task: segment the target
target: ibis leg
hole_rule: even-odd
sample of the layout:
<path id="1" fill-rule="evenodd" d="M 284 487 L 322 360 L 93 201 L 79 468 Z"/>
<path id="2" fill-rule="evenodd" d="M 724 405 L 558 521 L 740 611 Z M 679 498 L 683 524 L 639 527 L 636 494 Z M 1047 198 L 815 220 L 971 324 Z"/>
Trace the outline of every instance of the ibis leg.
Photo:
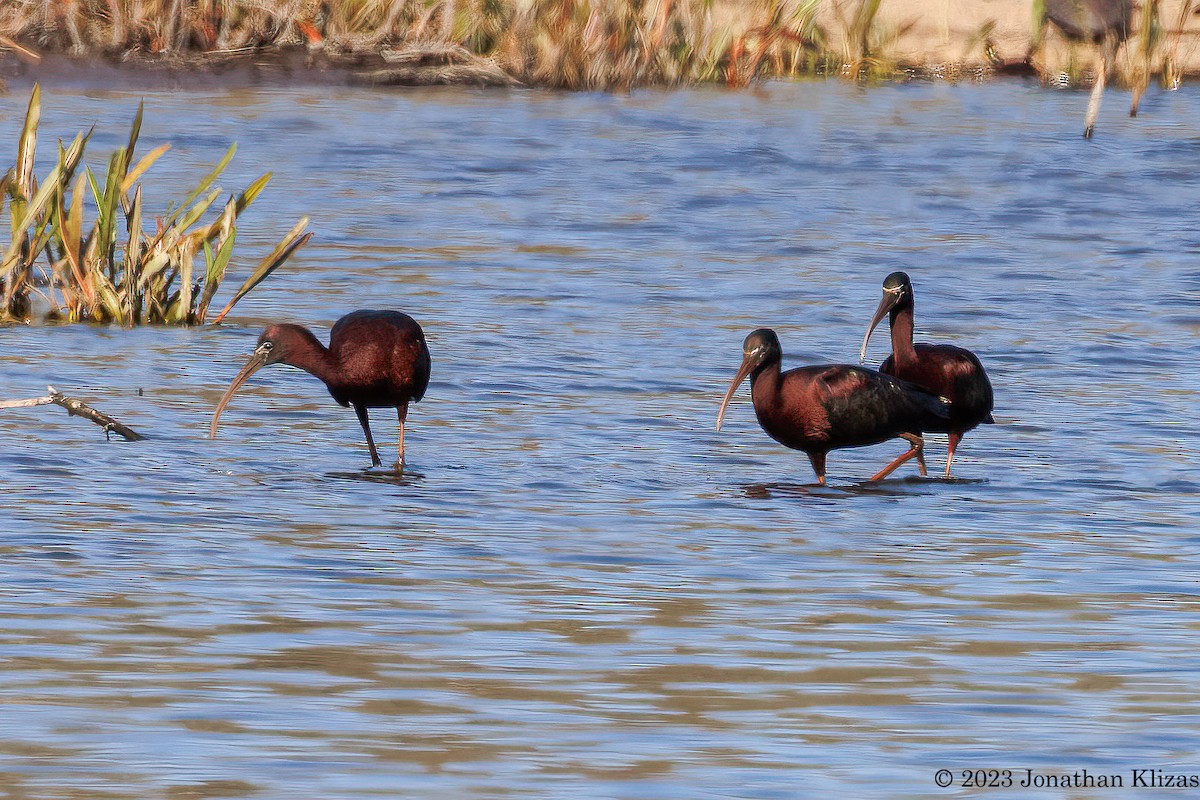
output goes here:
<path id="1" fill-rule="evenodd" d="M 398 406 L 398 456 L 397 467 L 402 470 L 405 464 L 404 445 L 404 439 L 405 425 L 408 408 L 408 403 L 403 403 Z"/>
<path id="2" fill-rule="evenodd" d="M 1089 98 L 1085 122 L 1084 138 L 1091 138 L 1100 107 L 1102 95 L 1108 79 L 1109 72 L 1115 59 L 1116 51 L 1119 44 L 1111 34 L 1103 44 L 1098 60 L 1098 66 L 1096 80 Z"/>
<path id="3" fill-rule="evenodd" d="M 946 480 L 951 478 L 951 466 L 955 453 L 957 447 L 963 436 L 962 432 L 951 432 L 948 436 L 948 454 L 945 475 Z"/>
<path id="4" fill-rule="evenodd" d="M 818 485 L 825 485 L 826 453 L 809 453 L 809 458 L 817 478 Z"/>
<path id="5" fill-rule="evenodd" d="M 373 466 L 381 466 L 382 463 L 378 455 L 369 424 L 367 409 L 364 405 L 355 404 L 354 408 L 360 423 L 364 431 L 366 439 L 370 452 Z"/>
<path id="6" fill-rule="evenodd" d="M 902 438 L 909 442 L 910 446 L 910 450 L 898 457 L 882 470 L 870 478 L 867 482 L 876 482 L 881 480 L 889 475 L 905 462 L 915 457 L 919 457 L 923 459 L 923 439 L 918 436 L 910 434 L 901 434 L 900 438 Z"/>

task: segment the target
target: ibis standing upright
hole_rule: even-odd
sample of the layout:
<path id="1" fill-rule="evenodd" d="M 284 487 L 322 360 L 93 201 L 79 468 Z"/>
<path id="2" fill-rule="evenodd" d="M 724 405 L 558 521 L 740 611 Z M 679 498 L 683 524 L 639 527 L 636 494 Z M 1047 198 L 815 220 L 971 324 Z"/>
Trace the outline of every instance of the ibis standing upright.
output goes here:
<path id="1" fill-rule="evenodd" d="M 1090 96 L 1085 119 L 1084 138 L 1091 138 L 1098 114 L 1102 96 L 1120 46 L 1129 36 L 1132 21 L 1133 7 L 1132 0 L 1043 0 L 1043 17 L 1037 36 L 1039 41 L 1047 23 L 1052 23 L 1068 40 L 1099 45 L 1099 51 L 1095 82 Z M 1130 114 L 1135 116 L 1139 92 L 1135 92 Z"/>
<path id="2" fill-rule="evenodd" d="M 825 484 L 826 456 L 830 450 L 875 444 L 894 438 L 904 438 L 911 448 L 869 479 L 879 482 L 906 461 L 916 456 L 924 471 L 921 431 L 946 425 L 949 413 L 944 402 L 930 392 L 899 379 L 857 366 L 836 364 L 781 370 L 782 350 L 775 331 L 759 328 L 746 337 L 743 347 L 744 359 L 721 403 L 716 426 L 720 430 L 727 407 L 735 391 L 749 375 L 753 407 L 762 429 L 780 444 L 807 453 L 820 485 Z"/>
<path id="3" fill-rule="evenodd" d="M 288 323 L 271 325 L 263 331 L 253 354 L 218 402 L 210 427 L 210 438 L 215 437 L 220 416 L 234 394 L 258 369 L 269 364 L 282 363 L 304 370 L 325 383 L 331 395 L 340 405 L 353 407 L 364 432 L 374 467 L 381 464 L 368 421 L 368 408 L 397 408 L 399 424 L 397 468 L 404 465 L 404 429 L 409 403 L 421 400 L 427 388 L 431 369 L 430 355 L 421 326 L 408 315 L 399 312 L 361 310 L 342 316 L 331 329 L 329 346 L 325 347 L 307 328 Z"/>
<path id="4" fill-rule="evenodd" d="M 892 353 L 879 368 L 881 372 L 914 383 L 949 401 L 949 420 L 938 426 L 927 428 L 930 432 L 948 433 L 949 441 L 945 477 L 949 478 L 955 451 L 964 434 L 982 423 L 992 424 L 993 390 L 987 375 L 979 359 L 970 351 L 953 345 L 913 343 L 914 317 L 914 291 L 909 276 L 903 272 L 895 272 L 884 278 L 882 299 L 871 321 L 860 350 L 860 361 L 865 360 L 870 336 L 883 317 L 890 315 Z"/>

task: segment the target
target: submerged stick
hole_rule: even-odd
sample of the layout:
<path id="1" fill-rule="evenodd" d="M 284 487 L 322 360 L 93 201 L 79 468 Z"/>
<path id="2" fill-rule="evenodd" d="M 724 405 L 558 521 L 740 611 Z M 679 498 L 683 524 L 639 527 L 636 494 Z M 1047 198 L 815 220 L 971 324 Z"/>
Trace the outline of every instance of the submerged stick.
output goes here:
<path id="1" fill-rule="evenodd" d="M 61 406 L 71 415 L 85 418 L 104 428 L 107 438 L 110 433 L 116 433 L 128 441 L 144 440 L 143 436 L 109 416 L 73 398 L 67 397 L 52 386 L 47 386 L 48 394 L 43 397 L 21 400 L 0 401 L 0 409 L 33 407 L 52 404 Z"/>

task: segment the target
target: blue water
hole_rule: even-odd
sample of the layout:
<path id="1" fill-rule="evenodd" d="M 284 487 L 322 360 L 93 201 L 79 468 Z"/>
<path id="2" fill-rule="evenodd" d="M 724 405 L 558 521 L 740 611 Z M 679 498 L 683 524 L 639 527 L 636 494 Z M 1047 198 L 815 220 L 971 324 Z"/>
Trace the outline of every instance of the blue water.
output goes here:
<path id="1" fill-rule="evenodd" d="M 967 768 L 1122 773 L 1150 767 L 1198 770 L 1195 634 L 1200 622 L 1196 407 L 1200 368 L 1200 91 L 1151 94 L 1133 121 L 1114 92 L 1090 143 L 1079 138 L 1085 95 L 1016 82 L 869 88 L 820 82 L 623 95 L 277 87 L 147 94 L 142 148 L 173 144 L 145 182 L 149 207 L 165 209 L 236 141 L 240 150 L 222 185 L 234 192 L 267 169 L 275 176 L 242 225 L 227 294 L 299 216 L 310 215 L 316 239 L 217 326 L 190 330 L 33 325 L 0 329 L 0 399 L 40 396 L 50 383 L 146 433 L 147 442 L 122 443 L 55 407 L 0 411 L 0 789 L 15 797 L 425 797 L 742 798 L 951 796 Z M 916 284 L 918 340 L 955 343 L 979 354 L 996 388 L 996 421 L 967 435 L 950 481 L 918 479 L 911 465 L 877 486 L 861 482 L 906 447 L 899 442 L 830 454 L 828 487 L 815 487 L 806 457 L 775 444 L 757 426 L 743 386 L 719 434 L 715 412 L 752 328 L 777 330 L 789 365 L 854 360 L 886 273 L 903 268 Z M 405 310 L 425 326 L 434 364 L 427 398 L 410 411 L 405 476 L 372 469 L 357 423 L 311 376 L 279 366 L 259 372 L 228 408 L 217 440 L 206 439 L 212 408 L 269 321 L 298 321 L 322 336 L 342 313 L 371 306 Z M 39 163 L 45 173 L 53 140 L 94 124 L 93 162 L 123 142 L 141 93 L 47 86 Z M 0 142 L 16 142 L 28 86 L 14 85 L 0 112 Z M 384 455 L 395 445 L 392 416 L 376 411 L 373 427 Z M 930 435 L 930 470 L 940 474 L 945 438 Z M 1038 797 L 1036 790 L 990 789 L 988 797 Z M 869 364 L 887 356 L 886 336 L 875 334 Z M 955 770 L 955 788 L 934 785 L 938 768 Z"/>

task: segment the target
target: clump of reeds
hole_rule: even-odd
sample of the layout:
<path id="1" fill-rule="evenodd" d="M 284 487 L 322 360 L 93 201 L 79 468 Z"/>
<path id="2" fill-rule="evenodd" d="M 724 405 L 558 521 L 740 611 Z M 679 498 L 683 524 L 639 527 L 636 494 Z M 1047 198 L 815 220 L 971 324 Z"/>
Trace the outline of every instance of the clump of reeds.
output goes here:
<path id="1" fill-rule="evenodd" d="M 271 176 L 266 173 L 235 197 L 231 196 L 209 224 L 200 221 L 219 199 L 222 189 L 212 187 L 233 156 L 236 146 L 180 201 L 154 220 L 151 230 L 144 229 L 149 216 L 143 207 L 141 177 L 170 147 L 164 144 L 133 161 L 143 115 L 140 105 L 126 145 L 113 153 L 101 178 L 82 162 L 91 131 L 78 134 L 68 146 L 58 143 L 56 165 L 39 181 L 34 174 L 34 159 L 40 113 L 40 87 L 34 88 L 19 141 L 16 164 L 0 177 L 0 218 L 7 212 L 12 239 L 0 256 L 0 321 L 28 320 L 35 312 L 35 300 L 43 299 L 46 317 L 134 325 L 144 323 L 191 325 L 203 323 L 232 257 L 238 217 L 264 189 Z M 309 221 L 304 217 L 252 271 L 217 320 L 312 236 L 303 232 Z"/>
<path id="2" fill-rule="evenodd" d="M 882 0 L 860 0 L 848 15 L 838 12 L 843 32 L 843 75 L 855 79 L 866 78 L 877 79 L 891 74 L 896 68 L 895 61 L 885 55 L 885 45 L 877 19 Z"/>
<path id="3" fill-rule="evenodd" d="M 449 43 L 492 61 L 512 77 L 529 84 L 574 89 L 608 89 L 714 81 L 740 85 L 762 75 L 878 73 L 887 62 L 881 55 L 874 21 L 880 0 L 859 0 L 850 19 L 844 19 L 846 48 L 843 53 L 816 19 L 834 0 L 581 0 L 279 0 L 11 0 L 0 5 L 0 34 L 36 49 L 86 55 L 106 55 L 126 59 L 200 56 L 215 59 L 299 46 L 330 63 L 354 66 L 389 51 Z M 842 69 L 848 58 L 853 68 Z"/>

